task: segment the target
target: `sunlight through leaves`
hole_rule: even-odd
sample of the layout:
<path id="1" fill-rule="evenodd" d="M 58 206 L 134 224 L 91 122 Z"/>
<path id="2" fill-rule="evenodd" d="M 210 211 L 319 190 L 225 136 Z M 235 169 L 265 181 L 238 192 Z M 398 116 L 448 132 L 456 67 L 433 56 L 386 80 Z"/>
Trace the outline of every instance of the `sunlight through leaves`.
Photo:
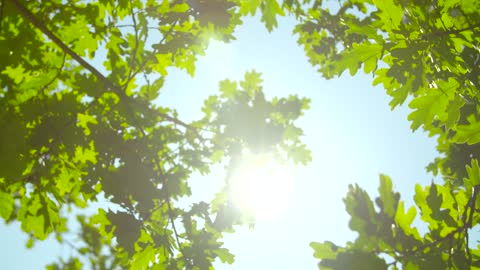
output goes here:
<path id="1" fill-rule="evenodd" d="M 232 195 L 234 201 L 242 211 L 251 216 L 257 221 L 266 220 L 270 220 L 280 216 L 288 207 L 289 197 L 292 186 L 292 179 L 287 164 L 283 164 L 277 160 L 270 154 L 253 155 L 247 151 L 243 156 L 243 161 L 233 174 L 230 180 L 232 188 Z"/>

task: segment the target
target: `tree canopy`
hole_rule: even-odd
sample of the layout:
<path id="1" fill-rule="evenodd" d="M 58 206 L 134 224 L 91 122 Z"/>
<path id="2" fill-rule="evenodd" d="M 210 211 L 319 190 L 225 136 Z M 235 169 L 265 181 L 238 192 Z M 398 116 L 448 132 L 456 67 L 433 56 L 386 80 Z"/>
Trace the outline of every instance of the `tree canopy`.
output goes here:
<path id="1" fill-rule="evenodd" d="M 348 70 L 352 76 L 362 69 L 373 76 L 373 85 L 381 84 L 391 98 L 390 105 L 392 109 L 408 100 L 412 112 L 408 116 L 413 132 L 421 127 L 431 136 L 437 136 L 439 157 L 428 166 L 428 170 L 443 177 L 446 183 L 423 187 L 416 185 L 414 198 L 416 206 L 407 209 L 399 194 L 392 191 L 392 181 L 385 175 L 380 176 L 379 196 L 373 201 L 367 193 L 358 186 L 352 185 L 344 201 L 351 219 L 349 224 L 350 228 L 358 233 L 358 238 L 343 248 L 329 242 L 311 244 L 317 258 L 322 259 L 319 265 L 321 269 L 474 269 L 480 268 L 480 247 L 470 242 L 470 234 L 478 233 L 480 200 L 478 196 L 480 180 L 478 173 L 478 128 L 477 123 L 479 104 L 478 86 L 479 78 L 479 55 L 480 7 L 477 1 L 386 1 L 344 1 L 339 9 L 333 12 L 321 8 L 321 0 L 305 11 L 305 19 L 297 26 L 296 31 L 300 35 L 299 42 L 304 48 L 311 62 L 325 78 L 333 78 Z M 429 231 L 423 232 L 417 228 L 420 220 L 427 225 Z M 413 224 L 418 210 L 420 219 Z"/>
<path id="2" fill-rule="evenodd" d="M 263 93 L 261 74 L 252 70 L 239 82 L 226 79 L 219 83 L 219 93 L 205 100 L 202 116 L 191 122 L 183 122 L 173 108 L 159 106 L 156 102 L 170 67 L 176 67 L 194 76 L 196 57 L 204 53 L 211 39 L 229 42 L 243 17 L 258 13 L 269 32 L 277 26 L 277 16 L 292 15 L 298 20 L 294 32 L 311 63 L 324 78 L 333 79 L 347 70 L 354 77 L 360 69 L 373 76 L 373 84 L 382 86 L 390 97 L 392 110 L 407 101 L 412 111 L 408 118 L 413 131 L 422 128 L 437 139 L 440 156 L 427 166 L 427 170 L 443 178 L 445 182 L 424 187 L 417 185 L 414 198 L 416 205 L 409 208 L 393 188 L 392 180 L 387 175 L 380 175 L 379 195 L 374 201 L 359 185 L 352 185 L 344 200 L 352 228 L 359 236 L 343 247 L 328 241 L 310 243 L 322 269 L 480 269 L 480 250 L 469 238 L 478 231 L 480 219 L 480 168 L 477 160 L 480 156 L 479 100 L 478 93 L 480 70 L 480 2 L 459 0 L 415 1 L 393 0 L 358 0 L 340 1 L 338 10 L 329 10 L 322 1 L 274 0 L 195 0 L 153 1 L 148 0 L 54 1 L 46 2 L 3 0 L 0 9 L 0 106 L 0 216 L 7 221 L 19 221 L 24 232 L 30 236 L 30 246 L 52 234 L 62 243 L 71 207 L 84 208 L 99 200 L 107 200 L 121 210 L 101 209 L 93 216 L 77 216 L 84 245 L 75 257 L 48 265 L 49 269 L 81 269 L 89 262 L 92 269 L 212 269 L 215 259 L 232 264 L 234 256 L 221 244 L 222 233 L 232 230 L 233 226 L 254 222 L 234 204 L 229 176 L 245 157 L 242 150 L 273 154 L 279 161 L 309 164 L 310 150 L 301 142 L 302 130 L 294 123 L 308 108 L 310 100 L 295 95 L 267 99 Z M 227 171 L 225 185 L 212 202 L 201 202 L 185 207 L 178 202 L 192 194 L 188 181 L 193 172 L 207 174 L 214 163 L 223 163 Z M 427 225 L 427 232 L 417 229 L 421 221 Z M 93 62 L 103 63 L 103 67 L 94 66 Z"/>

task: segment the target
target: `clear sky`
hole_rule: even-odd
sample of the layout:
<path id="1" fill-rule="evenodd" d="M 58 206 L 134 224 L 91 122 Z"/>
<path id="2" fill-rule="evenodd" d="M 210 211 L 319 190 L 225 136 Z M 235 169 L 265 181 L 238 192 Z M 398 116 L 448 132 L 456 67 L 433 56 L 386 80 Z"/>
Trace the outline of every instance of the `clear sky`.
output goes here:
<path id="1" fill-rule="evenodd" d="M 236 262 L 232 265 L 217 264 L 218 269 L 318 269 L 309 242 L 330 240 L 340 245 L 355 238 L 355 234 L 348 229 L 348 219 L 342 200 L 348 189 L 348 184 L 357 183 L 376 197 L 380 172 L 391 176 L 396 190 L 411 204 L 415 183 L 428 184 L 433 178 L 425 172 L 425 167 L 437 154 L 435 150 L 435 139 L 420 131 L 412 133 L 407 117 L 409 110 L 407 106 L 391 111 L 388 105 L 389 99 L 382 88 L 371 86 L 372 77 L 360 74 L 354 77 L 346 75 L 329 81 L 324 80 L 309 63 L 292 32 L 295 21 L 291 18 L 280 18 L 278 29 L 269 34 L 257 18 L 245 20 L 235 33 L 237 40 L 229 44 L 213 43 L 205 57 L 199 57 L 195 78 L 190 78 L 185 72 L 172 70 L 161 93 L 159 103 L 177 108 L 181 119 L 187 121 L 200 118 L 203 101 L 209 95 L 218 93 L 218 82 L 224 79 L 241 80 L 245 72 L 253 69 L 263 73 L 263 87 L 267 97 L 297 94 L 311 99 L 311 107 L 297 123 L 305 132 L 303 140 L 312 151 L 313 162 L 305 167 L 300 166 L 291 168 L 293 181 L 288 208 L 275 218 L 268 220 L 260 220 L 253 231 L 247 228 L 238 228 L 236 233 L 225 235 L 225 247 L 235 254 Z M 52 241 L 37 243 L 33 250 L 26 250 L 24 246 L 26 239 L 16 222 L 8 226 L 0 224 L 0 269 L 39 269 L 59 256 L 69 256 L 71 252 L 68 247 L 60 247 Z M 223 182 L 223 172 L 217 168 L 208 176 L 194 176 L 190 182 L 194 195 L 192 200 L 209 200 Z"/>

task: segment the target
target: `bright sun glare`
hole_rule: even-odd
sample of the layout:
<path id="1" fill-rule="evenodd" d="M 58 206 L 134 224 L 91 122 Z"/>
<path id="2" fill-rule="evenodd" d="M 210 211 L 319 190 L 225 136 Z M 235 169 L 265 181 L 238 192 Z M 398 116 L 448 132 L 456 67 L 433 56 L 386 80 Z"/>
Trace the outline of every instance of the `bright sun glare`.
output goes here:
<path id="1" fill-rule="evenodd" d="M 211 40 L 206 53 L 205 61 L 206 65 L 205 70 L 208 70 L 209 73 L 214 74 L 218 77 L 227 77 L 234 73 L 235 61 L 235 52 L 231 45 L 219 41 Z"/>
<path id="2" fill-rule="evenodd" d="M 256 220 L 266 220 L 274 218 L 280 215 L 288 206 L 289 193 L 292 187 L 292 181 L 286 165 L 279 164 L 271 155 L 253 155 L 249 154 L 244 156 L 244 161 L 240 167 L 236 170 L 231 179 L 233 198 L 236 204 L 244 211 L 255 216 Z"/>

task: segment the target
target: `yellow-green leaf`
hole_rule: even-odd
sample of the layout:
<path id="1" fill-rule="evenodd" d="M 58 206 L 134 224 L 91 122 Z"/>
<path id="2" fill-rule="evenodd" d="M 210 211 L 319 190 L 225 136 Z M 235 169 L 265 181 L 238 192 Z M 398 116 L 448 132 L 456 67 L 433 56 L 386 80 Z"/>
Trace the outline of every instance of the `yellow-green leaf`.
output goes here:
<path id="1" fill-rule="evenodd" d="M 0 191 L 0 216 L 5 219 L 11 218 L 10 217 L 13 212 L 14 208 L 14 200 L 11 195 L 2 191 Z"/>

